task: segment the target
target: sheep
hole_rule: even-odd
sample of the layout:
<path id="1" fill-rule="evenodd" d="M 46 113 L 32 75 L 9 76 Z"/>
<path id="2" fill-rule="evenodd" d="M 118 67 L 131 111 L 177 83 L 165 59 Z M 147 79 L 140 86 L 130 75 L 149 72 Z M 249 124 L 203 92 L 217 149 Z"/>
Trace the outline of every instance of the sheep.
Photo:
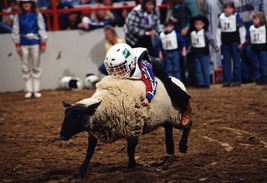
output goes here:
<path id="1" fill-rule="evenodd" d="M 86 174 L 90 160 L 94 154 L 94 150 L 98 140 L 106 143 L 110 143 L 123 138 L 127 140 L 128 166 L 130 168 L 136 167 L 136 162 L 134 157 L 135 149 L 138 143 L 138 139 L 140 135 L 148 133 L 156 129 L 162 125 L 165 129 L 165 142 L 167 154 L 174 155 L 174 148 L 173 135 L 172 133 L 173 127 L 180 129 L 181 115 L 180 109 L 173 107 L 171 101 L 163 84 L 158 78 L 156 78 L 158 85 L 156 94 L 151 102 L 149 107 L 144 107 L 141 105 L 141 101 L 145 95 L 145 84 L 140 80 L 120 79 L 109 76 L 105 76 L 96 86 L 96 90 L 92 97 L 84 99 L 73 105 L 63 102 L 63 106 L 65 107 L 65 115 L 60 133 L 60 138 L 65 141 L 70 139 L 73 136 L 83 131 L 88 131 L 88 147 L 86 156 L 76 176 L 81 177 Z M 179 145 L 179 151 L 186 154 L 187 148 L 187 141 L 191 125 L 187 128 L 184 128 L 182 136 Z M 172 77 L 172 81 L 180 86 L 185 90 L 184 85 L 178 80 Z"/>

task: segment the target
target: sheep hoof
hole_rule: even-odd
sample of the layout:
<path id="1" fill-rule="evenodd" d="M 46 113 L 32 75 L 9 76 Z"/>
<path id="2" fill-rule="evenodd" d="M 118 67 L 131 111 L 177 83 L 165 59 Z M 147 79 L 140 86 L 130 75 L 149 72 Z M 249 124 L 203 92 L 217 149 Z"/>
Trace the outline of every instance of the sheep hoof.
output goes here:
<path id="1" fill-rule="evenodd" d="M 136 168 L 136 163 L 130 163 L 132 164 L 128 164 L 128 168 L 133 169 L 131 168 Z"/>
<path id="2" fill-rule="evenodd" d="M 74 174 L 73 177 L 74 178 L 80 178 L 84 176 L 85 175 L 83 175 L 78 172 L 79 173 Z"/>
<path id="3" fill-rule="evenodd" d="M 74 173 L 73 178 L 80 178 L 84 177 L 85 174 L 82 174 L 78 172 L 78 173 L 75 174 Z"/>
<path id="4" fill-rule="evenodd" d="M 83 169 L 80 169 L 76 174 L 75 173 L 73 177 L 75 178 L 79 178 L 84 177 L 87 171 Z"/>
<path id="5" fill-rule="evenodd" d="M 182 153 L 186 153 L 187 151 L 187 147 L 188 149 L 187 145 L 181 144 L 179 144 L 179 151 Z"/>

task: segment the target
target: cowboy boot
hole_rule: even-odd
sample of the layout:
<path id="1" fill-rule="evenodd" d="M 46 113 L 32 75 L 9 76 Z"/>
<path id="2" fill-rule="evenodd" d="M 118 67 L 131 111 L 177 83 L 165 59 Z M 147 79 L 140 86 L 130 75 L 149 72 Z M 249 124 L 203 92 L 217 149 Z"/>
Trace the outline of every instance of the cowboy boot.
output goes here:
<path id="1" fill-rule="evenodd" d="M 25 99 L 28 99 L 32 97 L 33 88 L 32 83 L 32 82 L 31 78 L 27 78 L 26 80 L 25 78 L 25 88 L 26 94 L 24 96 Z"/>
<path id="2" fill-rule="evenodd" d="M 40 92 L 39 93 L 40 89 L 40 79 L 34 78 L 33 77 L 33 82 L 34 96 L 36 98 L 40 98 L 42 96 Z"/>

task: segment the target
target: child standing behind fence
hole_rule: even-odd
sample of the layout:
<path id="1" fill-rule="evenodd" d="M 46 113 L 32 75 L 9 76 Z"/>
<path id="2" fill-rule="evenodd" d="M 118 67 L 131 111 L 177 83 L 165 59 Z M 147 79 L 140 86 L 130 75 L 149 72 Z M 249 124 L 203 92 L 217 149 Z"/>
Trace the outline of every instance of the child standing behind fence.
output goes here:
<path id="1" fill-rule="evenodd" d="M 265 16 L 263 12 L 258 12 L 253 15 L 253 25 L 251 25 L 249 29 L 250 35 L 250 39 L 246 41 L 245 45 L 251 43 L 251 46 L 252 50 L 256 55 L 256 60 L 254 60 L 254 63 L 257 63 L 256 72 L 256 83 L 259 84 L 267 84 L 267 37 L 266 20 Z"/>
<path id="2" fill-rule="evenodd" d="M 159 39 L 160 37 L 159 54 L 159 58 L 163 60 L 164 60 L 166 67 L 166 71 L 169 76 L 171 76 L 175 77 L 180 80 L 181 80 L 180 58 L 180 56 L 178 45 L 181 45 L 181 55 L 185 57 L 186 55 L 186 41 L 180 33 L 175 31 L 175 25 L 170 21 L 168 21 L 164 23 L 164 27 L 165 31 L 160 33 Z"/>
<path id="3" fill-rule="evenodd" d="M 46 48 L 46 41 L 48 37 L 45 29 L 45 25 L 44 20 L 41 13 L 38 12 L 36 0 L 19 0 L 19 9 L 18 14 L 15 15 L 12 36 L 13 40 L 15 43 L 17 52 L 20 56 L 22 63 L 22 76 L 25 81 L 25 87 L 26 93 L 24 98 L 31 98 L 33 94 L 33 96 L 37 98 L 41 97 L 40 88 L 40 78 L 41 74 L 40 59 L 40 52 L 44 52 Z"/>
<path id="4" fill-rule="evenodd" d="M 210 84 L 210 68 L 209 49 L 209 45 L 210 43 L 217 53 L 219 50 L 212 36 L 208 31 L 209 23 L 208 19 L 204 16 L 200 15 L 197 16 L 193 17 L 190 20 L 190 28 L 192 31 L 190 35 L 191 37 L 191 43 L 188 51 L 192 54 L 194 62 L 196 83 L 195 82 L 196 87 L 203 88 L 208 88 Z"/>
<path id="5" fill-rule="evenodd" d="M 240 49 L 245 40 L 246 31 L 241 18 L 238 14 L 235 13 L 235 7 L 233 2 L 228 1 L 223 5 L 224 11 L 219 18 L 219 25 L 217 31 L 217 37 L 218 45 L 221 45 L 221 50 L 223 58 L 222 60 L 223 76 L 223 87 L 232 86 L 241 86 L 241 76 L 240 53 Z M 233 70 L 232 67 L 232 61 L 233 59 Z"/>

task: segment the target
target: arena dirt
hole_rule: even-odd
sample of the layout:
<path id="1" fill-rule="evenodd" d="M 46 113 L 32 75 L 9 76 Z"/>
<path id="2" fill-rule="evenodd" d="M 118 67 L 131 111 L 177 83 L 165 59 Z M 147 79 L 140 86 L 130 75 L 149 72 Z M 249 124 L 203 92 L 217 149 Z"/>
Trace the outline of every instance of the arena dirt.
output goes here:
<path id="1" fill-rule="evenodd" d="M 175 145 L 175 157 L 167 156 L 164 143 L 164 132 L 162 128 L 141 137 L 136 152 L 136 159 L 138 163 L 138 168 L 128 170 L 127 165 L 126 140 L 120 140 L 111 144 L 98 143 L 87 174 L 84 178 L 77 179 L 73 177 L 85 157 L 87 145 L 87 136 L 85 132 L 78 135 L 66 142 L 59 139 L 59 133 L 64 115 L 64 109 L 61 103 L 64 100 L 70 103 L 74 103 L 93 94 L 94 90 L 70 91 L 55 90 L 51 91 L 42 91 L 43 97 L 39 99 L 33 99 L 27 100 L 23 99 L 24 92 L 0 93 L 0 182 L 46 182 L 50 183 L 59 182 L 116 182 L 120 183 L 129 182 L 148 183 L 219 182 L 267 182 L 267 86 L 260 86 L 253 84 L 247 84 L 240 87 L 223 88 L 219 85 L 215 85 L 208 89 L 202 89 L 188 88 L 188 92 L 192 97 L 191 103 L 193 108 L 193 125 L 188 144 L 189 148 L 187 154 L 181 154 L 178 150 L 178 143 L 182 133 L 174 129 Z"/>

